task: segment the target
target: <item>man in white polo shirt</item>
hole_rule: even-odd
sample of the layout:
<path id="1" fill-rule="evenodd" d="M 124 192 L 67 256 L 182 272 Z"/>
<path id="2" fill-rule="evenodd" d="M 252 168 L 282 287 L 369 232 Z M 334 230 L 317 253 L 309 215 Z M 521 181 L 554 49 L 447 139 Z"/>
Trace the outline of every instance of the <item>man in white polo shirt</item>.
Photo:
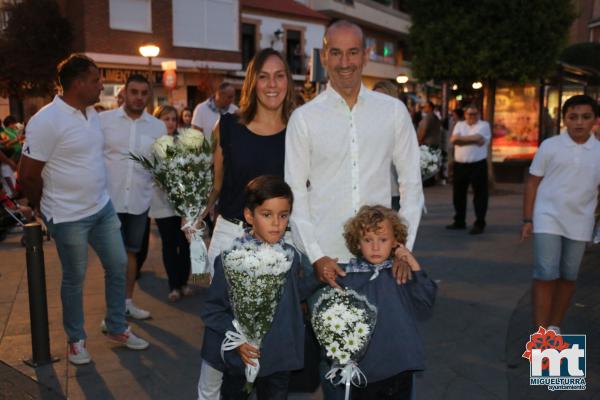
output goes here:
<path id="1" fill-rule="evenodd" d="M 491 139 L 491 131 L 488 122 L 479 119 L 479 110 L 474 106 L 469 106 L 465 111 L 465 120 L 457 123 L 451 136 L 450 141 L 454 146 L 453 202 L 455 210 L 454 222 L 445 228 L 455 230 L 466 229 L 466 216 L 467 194 L 470 184 L 473 190 L 473 201 L 476 218 L 475 222 L 469 234 L 482 234 L 486 225 L 485 219 L 488 205 L 488 170 L 487 166 L 488 146 Z"/>
<path id="2" fill-rule="evenodd" d="M 600 142 L 596 140 L 591 131 L 598 113 L 598 106 L 592 97 L 582 95 L 570 97 L 563 105 L 562 114 L 567 131 L 544 141 L 538 150 L 531 165 L 524 201 L 522 240 L 533 234 L 534 259 L 532 293 L 533 323 L 536 330 L 540 325 L 558 333 L 574 292 L 576 280 L 587 242 L 591 240 L 594 224 L 594 213 L 598 199 L 598 188 L 600 184 Z"/>
<path id="3" fill-rule="evenodd" d="M 145 111 L 150 95 L 150 84 L 143 75 L 133 74 L 128 77 L 124 90 L 124 104 L 119 108 L 99 114 L 104 140 L 104 155 L 108 176 L 108 185 L 109 193 L 121 223 L 121 231 L 128 257 L 126 292 L 126 316 L 137 319 L 148 319 L 151 313 L 136 306 L 132 301 L 137 272 L 137 255 L 141 249 L 148 219 L 148 213 L 154 189 L 152 175 L 139 164 L 130 158 L 130 153 L 150 157 L 153 142 L 159 137 L 167 134 L 165 124 Z"/>
<path id="4" fill-rule="evenodd" d="M 106 184 L 106 172 L 102 155 L 104 143 L 98 115 L 92 106 L 98 101 L 102 86 L 99 69 L 92 60 L 83 55 L 74 54 L 58 65 L 58 78 L 63 92 L 31 118 L 27 126 L 27 135 L 19 172 L 21 183 L 32 207 L 40 211 L 55 241 L 62 268 L 61 298 L 63 306 L 63 322 L 69 344 L 68 360 L 74 364 L 86 364 L 92 360 L 86 349 L 85 340 L 82 291 L 87 266 L 88 244 L 95 250 L 105 270 L 106 324 L 109 338 L 132 349 L 139 350 L 147 348 L 148 343 L 134 335 L 127 326 L 125 315 L 125 279 L 126 255 L 119 229 L 120 223 L 109 197 Z"/>
<path id="5" fill-rule="evenodd" d="M 211 139 L 213 129 L 220 116 L 229 113 L 233 113 L 238 109 L 233 103 L 235 96 L 235 88 L 229 83 L 224 82 L 220 84 L 215 95 L 195 107 L 191 122 L 193 127 L 202 131 L 205 137 L 209 140 Z"/>

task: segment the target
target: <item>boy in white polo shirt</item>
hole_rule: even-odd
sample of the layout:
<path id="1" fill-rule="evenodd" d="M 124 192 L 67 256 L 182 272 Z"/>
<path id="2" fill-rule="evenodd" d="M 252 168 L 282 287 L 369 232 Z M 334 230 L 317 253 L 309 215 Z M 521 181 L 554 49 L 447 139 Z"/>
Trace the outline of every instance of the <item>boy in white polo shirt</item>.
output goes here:
<path id="1" fill-rule="evenodd" d="M 591 241 L 594 222 L 594 215 L 600 182 L 600 143 L 591 133 L 599 109 L 596 103 L 590 96 L 579 95 L 569 98 L 564 104 L 562 112 L 567 132 L 545 140 L 541 145 L 532 163 L 524 200 L 522 240 L 534 234 L 534 260 L 532 294 L 534 327 L 542 326 L 560 333 L 560 325 L 566 313 L 575 289 L 575 284 L 587 241 Z"/>

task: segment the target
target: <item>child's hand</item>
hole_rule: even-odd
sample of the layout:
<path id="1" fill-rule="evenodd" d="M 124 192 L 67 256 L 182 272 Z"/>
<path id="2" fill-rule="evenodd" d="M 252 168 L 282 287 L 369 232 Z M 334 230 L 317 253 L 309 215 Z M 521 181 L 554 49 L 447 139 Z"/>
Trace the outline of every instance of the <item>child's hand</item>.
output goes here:
<path id="1" fill-rule="evenodd" d="M 256 366 L 256 363 L 251 360 L 260 358 L 260 351 L 249 343 L 245 343 L 237 348 L 237 350 L 241 357 L 245 365 Z"/>
<path id="2" fill-rule="evenodd" d="M 521 242 L 525 241 L 528 238 L 532 235 L 533 229 L 533 224 L 530 222 L 526 222 L 528 223 L 524 223 L 521 229 Z"/>

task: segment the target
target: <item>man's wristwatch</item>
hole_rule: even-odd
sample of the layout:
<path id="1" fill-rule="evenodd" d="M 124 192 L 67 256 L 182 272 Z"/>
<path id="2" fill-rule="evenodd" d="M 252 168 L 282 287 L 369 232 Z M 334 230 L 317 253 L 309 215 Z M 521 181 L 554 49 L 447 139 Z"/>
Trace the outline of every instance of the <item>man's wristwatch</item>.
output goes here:
<path id="1" fill-rule="evenodd" d="M 531 219 L 525 219 L 525 218 L 522 220 L 523 224 L 531 223 L 534 221 Z"/>

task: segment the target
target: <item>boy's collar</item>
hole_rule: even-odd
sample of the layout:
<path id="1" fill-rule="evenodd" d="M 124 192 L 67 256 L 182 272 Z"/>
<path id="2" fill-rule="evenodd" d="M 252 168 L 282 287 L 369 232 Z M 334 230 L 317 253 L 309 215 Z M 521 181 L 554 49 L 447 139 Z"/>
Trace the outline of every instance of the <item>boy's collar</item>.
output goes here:
<path id="1" fill-rule="evenodd" d="M 244 233 L 240 238 L 240 242 L 241 244 L 250 243 L 257 245 L 268 244 L 266 245 L 271 245 L 271 244 L 265 242 L 261 240 L 256 238 L 252 233 L 252 229 L 250 228 L 246 228 L 244 229 Z M 278 244 L 282 246 L 285 243 L 283 237 L 276 243 L 274 244 L 273 245 Z"/>
<path id="2" fill-rule="evenodd" d="M 563 132 L 564 143 L 565 142 L 567 146 L 572 147 L 579 145 L 581 145 L 586 149 L 588 150 L 592 148 L 593 144 L 593 142 L 595 139 L 594 135 L 590 132 L 589 139 L 588 137 L 587 141 L 581 144 L 578 143 L 573 140 L 568 131 Z"/>
<path id="3" fill-rule="evenodd" d="M 390 258 L 379 264 L 373 264 L 362 258 L 353 258 L 349 260 L 348 264 L 345 269 L 345 272 L 374 272 L 370 279 L 371 280 L 375 279 L 379 274 L 381 270 L 388 269 L 393 266 L 393 262 L 391 258 Z"/>

